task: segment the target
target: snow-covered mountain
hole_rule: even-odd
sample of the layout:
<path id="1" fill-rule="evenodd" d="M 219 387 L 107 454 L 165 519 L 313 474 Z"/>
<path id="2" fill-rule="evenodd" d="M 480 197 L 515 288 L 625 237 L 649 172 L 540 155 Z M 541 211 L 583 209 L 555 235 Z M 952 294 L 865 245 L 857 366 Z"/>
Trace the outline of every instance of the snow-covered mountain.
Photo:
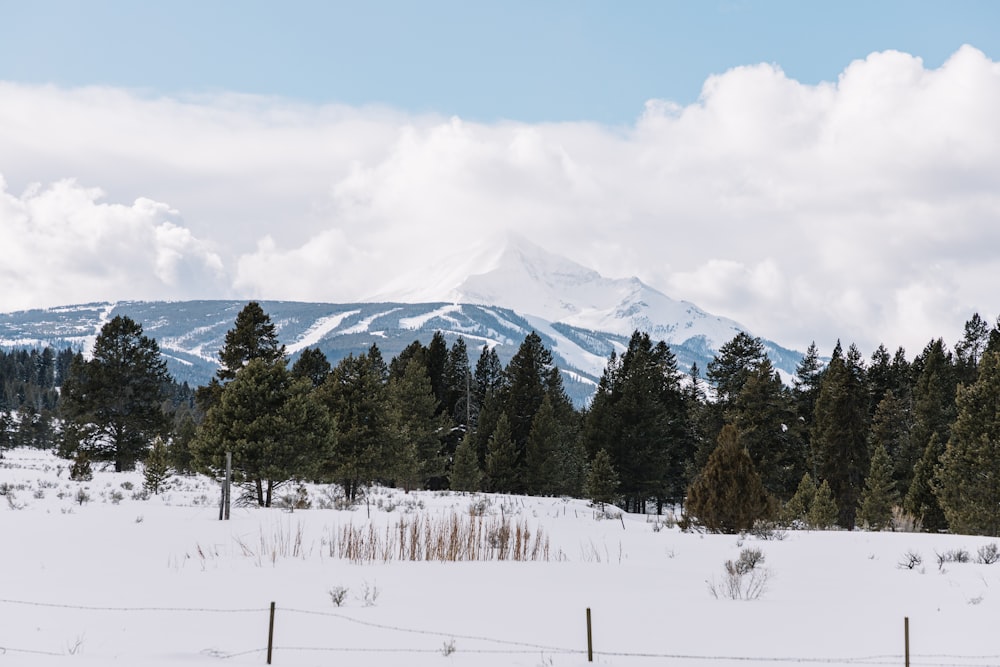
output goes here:
<path id="1" fill-rule="evenodd" d="M 693 304 L 674 300 L 635 279 L 611 279 L 513 236 L 495 249 L 441 264 L 437 272 L 407 277 L 385 287 L 371 302 L 346 304 L 261 301 L 261 305 L 275 323 L 279 337 L 293 358 L 306 347 L 319 348 L 334 364 L 347 355 L 365 352 L 375 342 L 387 361 L 416 339 L 428 344 L 435 331 L 441 331 L 450 345 L 461 336 L 467 344 L 471 364 L 475 364 L 484 345 L 494 349 L 505 364 L 532 330 L 538 333 L 562 371 L 567 390 L 578 404 L 585 404 L 593 392 L 612 351 L 623 353 L 633 330 L 639 329 L 669 343 L 684 373 L 695 363 L 704 371 L 719 347 L 745 328 L 733 321 L 705 313 Z M 142 325 L 145 333 L 156 338 L 174 377 L 196 386 L 207 382 L 217 369 L 217 354 L 246 301 L 190 301 L 96 303 L 0 314 L 0 349 L 51 345 L 88 351 L 101 327 L 112 317 L 124 314 Z M 792 375 L 801 354 L 764 340 L 769 355 L 777 368 Z"/>
<path id="2" fill-rule="evenodd" d="M 654 339 L 676 344 L 701 337 L 708 348 L 716 349 L 746 328 L 732 320 L 707 313 L 692 303 L 673 299 L 635 278 L 611 279 L 511 233 L 500 241 L 478 251 L 455 257 L 417 275 L 406 276 L 390 283 L 372 296 L 375 301 L 440 302 L 499 305 L 529 317 L 538 317 L 553 323 L 628 336 L 636 329 L 648 332 Z"/>

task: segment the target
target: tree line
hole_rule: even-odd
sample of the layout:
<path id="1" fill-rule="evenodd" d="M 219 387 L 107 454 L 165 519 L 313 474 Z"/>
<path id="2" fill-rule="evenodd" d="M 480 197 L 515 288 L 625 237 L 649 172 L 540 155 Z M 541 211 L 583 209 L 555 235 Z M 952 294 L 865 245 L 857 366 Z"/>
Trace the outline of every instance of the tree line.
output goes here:
<path id="1" fill-rule="evenodd" d="M 57 445 L 62 455 L 114 462 L 116 469 L 130 469 L 146 456 L 157 437 L 163 444 L 159 453 L 175 471 L 222 475 L 225 453 L 231 451 L 235 477 L 250 502 L 269 507 L 281 486 L 298 481 L 336 482 L 353 501 L 370 485 L 587 497 L 637 512 L 680 508 L 685 522 L 720 531 L 747 530 L 760 521 L 803 526 L 882 529 L 902 522 L 920 528 L 996 535 L 1000 530 L 1000 332 L 977 315 L 966 323 L 964 335 L 951 352 L 941 339 L 931 341 L 911 362 L 902 347 L 892 354 L 882 345 L 866 361 L 856 347 L 837 345 L 826 360 L 812 344 L 788 384 L 776 372 L 759 339 L 742 332 L 721 347 L 702 375 L 697 366 L 682 374 L 668 345 L 636 330 L 624 349 L 611 354 L 589 407 L 578 411 L 568 399 L 551 353 L 536 332 L 529 333 L 505 367 L 489 345 L 470 351 L 462 337 L 448 343 L 440 332 L 427 344 L 416 341 L 387 362 L 376 345 L 331 365 L 321 351 L 307 347 L 291 364 L 270 317 L 252 301 L 238 315 L 219 353 L 220 368 L 210 383 L 193 391 L 171 382 L 155 342 L 127 317 L 118 316 L 103 327 L 90 360 L 73 355 L 61 389 Z"/>

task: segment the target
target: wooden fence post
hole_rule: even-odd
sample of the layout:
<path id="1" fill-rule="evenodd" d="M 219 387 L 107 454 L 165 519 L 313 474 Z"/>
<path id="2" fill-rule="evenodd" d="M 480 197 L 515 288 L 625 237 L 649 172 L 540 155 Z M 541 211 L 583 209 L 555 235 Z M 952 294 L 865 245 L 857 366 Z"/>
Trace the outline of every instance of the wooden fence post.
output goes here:
<path id="1" fill-rule="evenodd" d="M 269 666 L 272 662 L 273 636 L 275 613 L 275 603 L 273 600 L 270 604 L 270 614 L 268 636 L 267 659 L 267 663 Z"/>
<path id="2" fill-rule="evenodd" d="M 592 632 L 591 609 L 589 606 L 586 610 L 587 640 L 587 644 L 588 662 L 593 662 L 593 653 Z"/>
<path id="3" fill-rule="evenodd" d="M 909 618 L 904 616 L 904 636 L 905 658 L 905 667 L 910 667 L 910 645 Z"/>

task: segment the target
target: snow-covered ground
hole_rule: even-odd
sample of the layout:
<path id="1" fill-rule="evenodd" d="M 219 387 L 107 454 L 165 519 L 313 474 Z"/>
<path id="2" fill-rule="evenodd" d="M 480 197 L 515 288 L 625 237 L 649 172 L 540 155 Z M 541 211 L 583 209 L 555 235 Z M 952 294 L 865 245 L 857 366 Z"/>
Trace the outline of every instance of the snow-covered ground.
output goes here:
<path id="1" fill-rule="evenodd" d="M 903 664 L 904 616 L 910 619 L 912 665 L 999 665 L 1000 564 L 976 564 L 978 550 L 996 541 L 984 537 L 864 532 L 789 532 L 780 540 L 685 533 L 644 516 L 601 519 L 586 501 L 374 489 L 366 505 L 334 510 L 331 488 L 309 487 L 312 510 L 235 508 L 230 522 L 218 522 L 217 486 L 206 478 L 173 478 L 164 493 L 142 499 L 140 473 L 96 472 L 91 482 L 70 482 L 67 462 L 43 452 L 15 449 L 0 462 L 0 665 L 240 666 L 266 664 L 270 602 L 276 605 L 272 664 L 291 667 L 329 665 L 586 666 L 586 608 L 592 609 L 594 663 L 608 665 Z M 399 560 L 400 547 L 413 533 L 456 523 L 485 530 L 481 549 L 489 551 L 489 532 L 505 521 L 531 532 L 526 552 L 539 560 L 455 562 Z M 722 588 L 725 560 L 737 559 L 743 549 L 760 549 L 765 559 L 755 572 L 766 579 L 766 589 L 757 600 L 716 599 L 709 587 Z M 360 563 L 339 557 L 347 531 L 361 539 L 376 537 L 378 556 Z M 974 562 L 938 564 L 937 554 L 965 550 Z M 912 555 L 923 558 L 913 569 L 901 566 Z"/>

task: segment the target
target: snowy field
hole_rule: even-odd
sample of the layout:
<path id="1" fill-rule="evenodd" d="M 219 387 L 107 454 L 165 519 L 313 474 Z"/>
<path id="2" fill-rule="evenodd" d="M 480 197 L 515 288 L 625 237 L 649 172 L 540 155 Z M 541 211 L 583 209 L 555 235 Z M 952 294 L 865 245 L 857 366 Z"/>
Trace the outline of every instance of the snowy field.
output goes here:
<path id="1" fill-rule="evenodd" d="M 904 617 L 909 617 L 912 665 L 1000 665 L 1000 564 L 977 564 L 977 554 L 997 540 L 979 537 L 893 533 L 790 531 L 781 539 L 683 533 L 650 517 L 601 518 L 585 501 L 373 489 L 367 504 L 339 510 L 331 488 L 309 487 L 311 510 L 234 508 L 231 521 L 218 522 L 217 485 L 202 477 L 175 477 L 161 494 L 142 498 L 140 473 L 95 472 L 92 482 L 70 482 L 67 462 L 35 450 L 14 450 L 0 461 L 0 665 L 244 666 L 266 664 L 270 603 L 275 602 L 272 664 L 293 667 L 345 664 L 383 666 L 587 666 L 586 608 L 592 608 L 594 663 L 608 665 L 904 664 Z M 410 561 L 414 539 L 425 554 L 424 535 L 451 525 L 479 531 L 479 562 Z M 757 600 L 731 600 L 725 594 L 725 561 L 738 559 L 743 549 L 759 549 L 765 559 L 750 574 L 766 584 Z M 530 533 L 515 549 L 530 560 L 497 560 L 500 525 Z M 965 550 L 971 562 L 938 562 L 938 556 Z M 913 556 L 923 563 L 906 568 Z"/>

